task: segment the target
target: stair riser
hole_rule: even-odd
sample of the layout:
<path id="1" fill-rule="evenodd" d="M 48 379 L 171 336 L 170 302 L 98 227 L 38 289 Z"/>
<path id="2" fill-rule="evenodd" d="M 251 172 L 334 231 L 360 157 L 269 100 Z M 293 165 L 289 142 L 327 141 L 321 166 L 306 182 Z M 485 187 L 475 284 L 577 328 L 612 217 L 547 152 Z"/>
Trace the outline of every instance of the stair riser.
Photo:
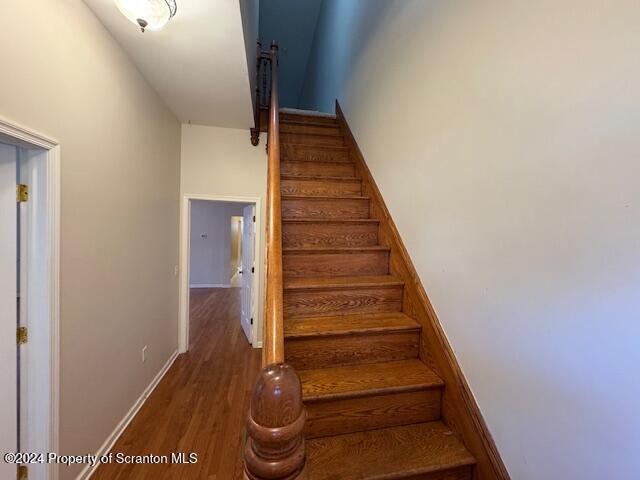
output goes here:
<path id="1" fill-rule="evenodd" d="M 280 125 L 280 133 L 287 133 L 319 135 L 327 135 L 340 136 L 341 132 L 340 127 L 328 124 L 326 126 L 322 125 L 316 125 L 312 124 L 306 125 L 282 123 Z"/>
<path id="2" fill-rule="evenodd" d="M 283 179 L 281 182 L 281 192 L 283 195 L 336 196 L 360 196 L 362 189 L 360 180 L 352 180 L 348 181 L 338 180 L 301 180 Z"/>
<path id="3" fill-rule="evenodd" d="M 377 275 L 388 275 L 389 255 L 388 251 L 375 251 L 377 252 L 351 253 L 317 254 L 286 253 L 283 257 L 283 270 L 285 277 L 292 277 L 315 276 L 319 277 L 334 276 Z"/>
<path id="4" fill-rule="evenodd" d="M 280 113 L 280 122 L 284 123 L 288 121 L 311 123 L 320 123 L 330 125 L 338 125 L 336 118 L 332 117 L 324 116 L 302 115 L 293 114 L 287 113 Z"/>
<path id="5" fill-rule="evenodd" d="M 351 163 L 349 156 L 348 151 L 341 149 L 335 149 L 301 145 L 293 145 L 281 144 L 281 161 L 290 161 L 311 162 L 313 163 L 322 162 Z"/>
<path id="6" fill-rule="evenodd" d="M 312 438 L 342 434 L 431 421 L 439 419 L 441 410 L 441 389 L 436 389 L 345 399 L 324 401 L 306 402 L 307 420 L 305 424 L 305 437 Z"/>
<path id="7" fill-rule="evenodd" d="M 284 298 L 284 312 L 288 317 L 311 316 L 324 316 L 333 315 L 396 312 L 401 311 L 403 286 L 388 286 L 379 288 L 331 289 L 299 290 L 285 291 Z"/>
<path id="8" fill-rule="evenodd" d="M 350 365 L 375 363 L 416 358 L 419 354 L 419 331 L 414 331 L 404 332 L 382 332 L 374 334 L 356 334 L 341 336 L 329 336 L 308 338 L 286 339 L 286 361 L 295 368 L 300 370 Z"/>
<path id="9" fill-rule="evenodd" d="M 299 175 L 322 176 L 347 177 L 353 177 L 355 174 L 355 168 L 353 164 L 329 162 L 325 163 L 299 162 L 282 162 L 281 167 L 281 174 L 286 175 Z"/>
<path id="10" fill-rule="evenodd" d="M 357 247 L 374 246 L 378 244 L 378 224 L 374 223 L 352 223 L 283 223 L 283 245 L 285 248 L 306 247 Z"/>
<path id="11" fill-rule="evenodd" d="M 343 137 L 339 136 L 311 135 L 307 134 L 280 133 L 280 139 L 282 143 L 296 144 L 301 145 L 338 146 L 344 146 L 344 141 Z"/>
<path id="12" fill-rule="evenodd" d="M 369 217 L 369 199 L 320 199 L 307 198 L 303 199 L 282 199 L 282 218 L 287 219 L 303 218 L 307 219 L 316 218 L 345 218 L 364 219 Z"/>

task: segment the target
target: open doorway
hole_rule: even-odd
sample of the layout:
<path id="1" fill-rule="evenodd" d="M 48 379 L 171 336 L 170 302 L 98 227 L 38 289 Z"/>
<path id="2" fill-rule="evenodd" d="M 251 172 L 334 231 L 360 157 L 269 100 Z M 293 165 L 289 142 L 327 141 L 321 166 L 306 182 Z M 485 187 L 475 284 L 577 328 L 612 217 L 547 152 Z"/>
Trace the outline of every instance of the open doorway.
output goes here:
<path id="1" fill-rule="evenodd" d="M 198 340 L 221 327 L 220 322 L 230 322 L 229 329 L 241 328 L 247 345 L 255 345 L 259 278 L 258 252 L 256 245 L 258 199 L 233 199 L 185 198 L 183 209 L 183 229 L 181 264 L 183 271 L 181 278 L 181 352 L 191 349 Z"/>
<path id="2" fill-rule="evenodd" d="M 0 247 L 0 384 L 0 452 L 57 452 L 58 384 L 58 293 L 59 238 L 58 215 L 59 175 L 58 170 L 59 148 L 56 143 L 0 120 Z M 14 478 L 24 476 L 34 479 L 55 478 L 57 469 L 55 465 L 43 463 L 24 465 L 0 462 L 0 478 Z"/>

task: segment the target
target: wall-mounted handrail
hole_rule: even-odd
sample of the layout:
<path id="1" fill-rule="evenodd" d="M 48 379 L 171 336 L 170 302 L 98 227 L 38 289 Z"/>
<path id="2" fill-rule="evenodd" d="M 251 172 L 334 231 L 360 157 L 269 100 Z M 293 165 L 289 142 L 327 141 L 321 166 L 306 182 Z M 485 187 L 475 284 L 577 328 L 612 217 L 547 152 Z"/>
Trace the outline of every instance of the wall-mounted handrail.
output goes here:
<path id="1" fill-rule="evenodd" d="M 306 478 L 305 459 L 305 445 L 303 432 L 306 416 L 302 400 L 302 390 L 299 377 L 292 367 L 284 363 L 284 319 L 283 296 L 282 244 L 280 165 L 279 99 L 277 70 L 278 64 L 278 46 L 273 42 L 269 51 L 270 85 L 268 126 L 267 225 L 267 277 L 265 317 L 263 331 L 263 367 L 253 392 L 247 424 L 247 438 L 244 454 L 246 477 L 251 480 L 302 480 Z M 260 118 L 260 88 L 256 89 L 256 118 Z M 259 136 L 259 122 L 256 127 Z M 259 53 L 259 58 L 265 57 Z M 266 89 L 266 79 L 263 85 Z"/>

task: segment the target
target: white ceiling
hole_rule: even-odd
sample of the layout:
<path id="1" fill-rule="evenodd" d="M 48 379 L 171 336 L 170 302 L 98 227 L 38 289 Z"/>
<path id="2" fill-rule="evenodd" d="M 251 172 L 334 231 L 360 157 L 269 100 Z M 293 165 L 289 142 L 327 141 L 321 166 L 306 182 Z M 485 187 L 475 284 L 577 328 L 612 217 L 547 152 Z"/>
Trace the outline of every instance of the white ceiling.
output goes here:
<path id="1" fill-rule="evenodd" d="M 146 79 L 164 100 L 180 121 L 198 124 L 239 128 L 250 128 L 253 124 L 251 93 L 239 0 L 177 0 L 177 14 L 163 30 L 156 32 L 148 31 L 144 33 L 120 13 L 113 0 L 83 0 L 133 60 Z"/>

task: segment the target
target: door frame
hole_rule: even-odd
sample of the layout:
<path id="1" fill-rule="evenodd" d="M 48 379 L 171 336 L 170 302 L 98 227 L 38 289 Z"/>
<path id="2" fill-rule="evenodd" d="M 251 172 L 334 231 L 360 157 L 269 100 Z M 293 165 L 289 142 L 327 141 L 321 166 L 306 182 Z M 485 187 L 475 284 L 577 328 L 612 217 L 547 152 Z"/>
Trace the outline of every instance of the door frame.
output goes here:
<path id="1" fill-rule="evenodd" d="M 253 348 L 262 348 L 262 340 L 259 334 L 262 330 L 262 316 L 263 312 L 262 291 L 263 282 L 262 213 L 261 198 L 250 196 L 233 196 L 198 194 L 183 194 L 181 201 L 180 224 L 179 259 L 179 308 L 178 331 L 178 345 L 179 353 L 186 353 L 189 348 L 189 313 L 190 239 L 191 201 L 211 201 L 255 204 L 256 217 L 254 242 L 255 248 L 255 272 L 252 292 L 253 298 L 253 313 L 254 323 L 252 328 Z"/>
<path id="2" fill-rule="evenodd" d="M 41 243 L 48 249 L 47 270 L 48 276 L 46 280 L 47 302 L 45 309 L 48 313 L 49 340 L 48 365 L 49 395 L 48 402 L 37 405 L 43 409 L 40 416 L 48 419 L 46 444 L 48 452 L 59 452 L 59 418 L 60 352 L 59 338 L 60 328 L 60 170 L 61 149 L 60 143 L 51 137 L 37 132 L 10 121 L 0 118 L 0 134 L 18 142 L 25 143 L 44 150 L 46 157 L 46 180 L 47 196 L 46 200 L 47 236 Z M 58 480 L 59 471 L 57 463 L 49 463 L 47 470 L 48 480 Z M 27 381 L 27 392 L 28 398 L 35 397 L 33 382 Z M 31 296 L 27 296 L 27 303 L 39 301 Z"/>

